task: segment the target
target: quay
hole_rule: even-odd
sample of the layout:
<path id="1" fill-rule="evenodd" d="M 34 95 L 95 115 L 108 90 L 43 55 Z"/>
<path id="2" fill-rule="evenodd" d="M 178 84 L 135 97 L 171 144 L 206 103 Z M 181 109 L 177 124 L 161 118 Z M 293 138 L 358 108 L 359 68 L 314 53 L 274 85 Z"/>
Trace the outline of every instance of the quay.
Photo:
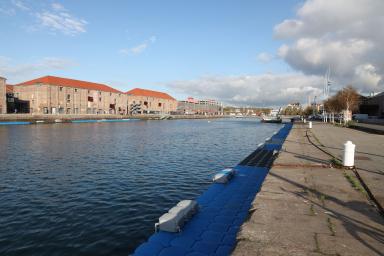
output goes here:
<path id="1" fill-rule="evenodd" d="M 208 119 L 223 118 L 226 116 L 212 115 L 160 115 L 156 114 L 134 115 L 121 115 L 101 114 L 91 115 L 93 114 L 79 115 L 72 115 L 62 114 L 58 115 L 46 114 L 37 115 L 27 114 L 0 114 L 0 125 L 8 125 L 27 124 L 50 123 L 68 123 L 93 122 L 91 121 L 97 122 L 103 120 L 111 122 L 115 122 L 127 120 L 152 120 L 175 119 Z"/>
<path id="2" fill-rule="evenodd" d="M 356 170 L 379 204 L 383 205 L 384 187 L 384 153 L 384 136 L 364 132 L 347 128 L 336 127 L 329 124 L 315 123 L 312 129 L 308 129 L 308 124 L 295 123 L 282 148 L 281 152 L 270 170 L 258 195 L 252 204 L 252 211 L 249 218 L 242 226 L 237 236 L 237 245 L 231 255 L 367 255 L 384 255 L 384 218 L 380 214 L 377 206 L 372 201 L 352 170 L 338 169 L 331 165 L 342 157 L 344 143 L 349 139 L 356 145 L 355 162 Z"/>
<path id="3" fill-rule="evenodd" d="M 182 229 L 180 233 L 173 233 L 161 231 L 155 233 L 144 243 L 135 250 L 134 255 L 141 256 L 152 255 L 150 256 L 158 255 L 162 256 L 179 255 L 229 255 L 233 249 L 236 243 L 236 236 L 242 224 L 248 217 L 252 202 L 259 191 L 273 161 L 276 152 L 281 149 L 283 143 L 290 130 L 292 125 L 289 123 L 284 125 L 281 129 L 236 166 L 234 167 L 236 174 L 228 184 L 220 184 L 214 183 L 200 196 L 196 200 L 199 206 L 198 212 Z"/>

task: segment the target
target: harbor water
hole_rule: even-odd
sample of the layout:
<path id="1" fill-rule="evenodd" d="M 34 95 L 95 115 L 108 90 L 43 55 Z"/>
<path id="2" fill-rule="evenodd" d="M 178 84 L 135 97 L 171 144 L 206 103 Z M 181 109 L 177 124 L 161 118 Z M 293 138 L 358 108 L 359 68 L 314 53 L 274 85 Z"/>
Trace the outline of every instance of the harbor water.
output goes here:
<path id="1" fill-rule="evenodd" d="M 281 124 L 262 124 L 258 119 L 216 119 L 205 120 L 140 121 L 123 123 L 99 123 L 59 124 L 13 126 L 0 126 L 0 255 L 127 255 L 152 234 L 158 217 L 180 200 L 196 198 L 209 186 L 212 175 L 224 168 L 234 166 L 255 149 L 257 145 L 281 128 Z"/>

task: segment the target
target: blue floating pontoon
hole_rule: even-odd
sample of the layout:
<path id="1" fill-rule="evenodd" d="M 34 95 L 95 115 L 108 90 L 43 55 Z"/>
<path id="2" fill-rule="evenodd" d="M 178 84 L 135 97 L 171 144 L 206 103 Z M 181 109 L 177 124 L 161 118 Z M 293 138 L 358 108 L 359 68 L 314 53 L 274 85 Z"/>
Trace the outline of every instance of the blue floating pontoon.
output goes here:
<path id="1" fill-rule="evenodd" d="M 276 151 L 281 149 L 282 144 L 290 131 L 292 124 L 285 124 L 283 128 L 271 137 L 272 144 L 266 143 L 257 148 L 257 150 L 244 160 L 238 165 L 234 167 L 235 173 L 232 179 L 224 184 L 214 183 L 200 196 L 196 200 L 199 206 L 199 210 L 185 226 L 177 233 L 173 233 L 162 231 L 157 232 L 152 235 L 147 242 L 143 243 L 135 250 L 134 255 L 139 256 L 146 256 L 165 255 L 170 256 L 175 255 L 179 256 L 184 255 L 229 255 L 235 246 L 237 233 L 241 226 L 248 216 L 251 205 L 265 178 L 268 173 L 273 156 Z M 276 140 L 281 143 L 276 144 Z M 267 156 L 271 160 L 266 160 Z"/>
<path id="2" fill-rule="evenodd" d="M 11 121 L 9 122 L 0 122 L 0 125 L 22 125 L 31 124 L 31 122 L 21 121 Z"/>

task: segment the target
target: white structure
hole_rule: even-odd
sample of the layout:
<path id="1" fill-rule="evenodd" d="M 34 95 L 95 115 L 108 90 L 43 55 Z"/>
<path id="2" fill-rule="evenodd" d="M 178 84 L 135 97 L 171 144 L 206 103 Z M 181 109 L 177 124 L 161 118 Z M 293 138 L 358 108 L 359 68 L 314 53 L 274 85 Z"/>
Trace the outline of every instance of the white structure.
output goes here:
<path id="1" fill-rule="evenodd" d="M 351 141 L 347 141 L 344 145 L 343 165 L 345 167 L 352 167 L 354 166 L 354 162 L 355 146 Z"/>
<path id="2" fill-rule="evenodd" d="M 196 201 L 192 200 L 181 200 L 177 205 L 172 208 L 166 213 L 159 218 L 159 222 L 155 224 L 155 230 L 158 231 L 158 230 L 170 232 L 180 232 L 182 227 L 186 221 L 192 217 L 196 213 L 198 209 L 198 205 Z"/>

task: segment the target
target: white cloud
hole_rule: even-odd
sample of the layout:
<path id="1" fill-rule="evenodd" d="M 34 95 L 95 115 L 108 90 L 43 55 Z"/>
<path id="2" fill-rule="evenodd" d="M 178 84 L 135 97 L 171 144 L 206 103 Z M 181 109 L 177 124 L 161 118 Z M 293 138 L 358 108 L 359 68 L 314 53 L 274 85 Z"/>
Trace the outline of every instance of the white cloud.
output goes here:
<path id="1" fill-rule="evenodd" d="M 16 13 L 16 11 L 12 8 L 0 8 L 0 14 L 8 16 L 14 16 Z"/>
<path id="2" fill-rule="evenodd" d="M 261 106 L 280 106 L 285 105 L 290 102 L 306 102 L 308 96 L 319 96 L 322 92 L 323 79 L 318 76 L 311 76 L 300 74 L 265 74 L 261 75 L 250 75 L 227 77 L 213 76 L 205 77 L 195 80 L 179 81 L 175 81 L 165 84 L 168 87 L 177 93 L 202 98 L 210 98 L 217 99 L 231 105 L 244 105 Z"/>
<path id="3" fill-rule="evenodd" d="M 119 53 L 123 55 L 138 55 L 144 52 L 150 45 L 155 43 L 157 39 L 156 36 L 151 36 L 151 37 L 138 45 L 135 46 L 130 48 L 124 48 L 119 50 Z"/>
<path id="4" fill-rule="evenodd" d="M 285 60 L 291 67 L 306 74 L 313 75 L 323 75 L 329 65 L 332 70 L 333 78 L 340 87 L 348 84 L 352 84 L 363 92 L 383 90 L 384 64 L 384 59 L 378 56 L 384 56 L 384 34 L 381 30 L 384 26 L 384 20 L 382 12 L 384 8 L 384 0 L 354 0 L 352 4 L 350 0 L 334 0 L 330 1 L 316 0 L 307 0 L 297 11 L 295 18 L 286 20 L 274 27 L 275 38 L 288 39 L 291 43 L 282 45 L 279 49 L 278 56 Z"/>
<path id="5" fill-rule="evenodd" d="M 30 9 L 23 1 L 19 0 L 13 0 L 11 1 L 14 6 L 21 10 L 25 11 L 29 11 Z"/>
<path id="6" fill-rule="evenodd" d="M 49 28 L 50 30 L 60 32 L 67 35 L 75 35 L 86 32 L 85 26 L 87 25 L 87 21 L 73 16 L 67 12 L 47 11 L 35 14 L 41 26 Z"/>
<path id="7" fill-rule="evenodd" d="M 271 61 L 273 58 L 273 56 L 271 54 L 264 52 L 260 53 L 257 56 L 257 60 L 263 63 L 267 63 Z"/>
<path id="8" fill-rule="evenodd" d="M 66 10 L 63 5 L 62 5 L 59 3 L 52 3 L 51 6 L 53 10 L 60 11 L 64 11 Z"/>
<path id="9" fill-rule="evenodd" d="M 0 76 L 4 77 L 13 83 L 20 82 L 26 80 L 31 79 L 38 73 L 43 73 L 45 74 L 57 70 L 61 70 L 69 68 L 75 65 L 73 61 L 66 59 L 59 58 L 53 57 L 47 57 L 36 61 L 31 63 L 26 63 L 20 64 L 16 62 L 9 58 L 0 55 Z"/>

